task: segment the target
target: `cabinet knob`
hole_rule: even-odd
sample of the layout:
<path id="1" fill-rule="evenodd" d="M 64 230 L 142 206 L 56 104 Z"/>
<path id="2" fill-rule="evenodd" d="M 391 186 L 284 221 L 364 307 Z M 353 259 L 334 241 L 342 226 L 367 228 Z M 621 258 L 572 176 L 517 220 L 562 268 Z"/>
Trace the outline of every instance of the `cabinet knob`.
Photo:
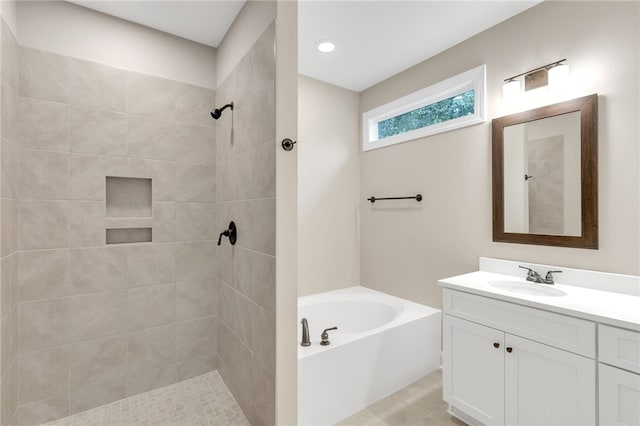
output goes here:
<path id="1" fill-rule="evenodd" d="M 494 348 L 498 348 L 500 347 L 500 343 L 496 342 L 493 343 Z"/>
<path id="2" fill-rule="evenodd" d="M 510 353 L 513 351 L 513 348 L 511 347 L 507 347 L 506 350 L 509 354 Z"/>

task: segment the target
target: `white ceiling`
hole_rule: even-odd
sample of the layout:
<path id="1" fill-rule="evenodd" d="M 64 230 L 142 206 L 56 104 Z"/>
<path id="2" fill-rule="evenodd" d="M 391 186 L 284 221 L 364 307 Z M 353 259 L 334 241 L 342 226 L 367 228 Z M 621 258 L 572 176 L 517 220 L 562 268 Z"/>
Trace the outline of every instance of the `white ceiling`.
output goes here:
<path id="1" fill-rule="evenodd" d="M 214 47 L 218 46 L 246 0 L 199 0 L 194 1 L 184 0 L 66 0 L 73 3 L 174 35 Z"/>
<path id="2" fill-rule="evenodd" d="M 360 92 L 436 54 L 541 2 L 543 0 L 473 0 L 469 1 L 445 0 L 414 0 L 410 1 L 394 0 L 300 0 L 298 26 L 298 60 L 300 73 L 341 87 Z M 217 47 L 245 2 L 239 0 L 67 0 L 73 3 L 210 46 Z M 315 47 L 317 41 L 325 39 L 333 41 L 336 45 L 335 51 L 329 54 L 319 53 Z"/>
<path id="3" fill-rule="evenodd" d="M 392 76 L 541 2 L 541 0 L 527 1 L 520 0 L 516 1 L 400 1 L 396 0 L 378 1 L 310 1 L 301 0 L 299 4 L 298 60 L 300 73 L 338 86 L 359 92 Z M 335 52 L 324 54 L 317 51 L 314 44 L 323 39 L 332 40 L 336 46 Z"/>

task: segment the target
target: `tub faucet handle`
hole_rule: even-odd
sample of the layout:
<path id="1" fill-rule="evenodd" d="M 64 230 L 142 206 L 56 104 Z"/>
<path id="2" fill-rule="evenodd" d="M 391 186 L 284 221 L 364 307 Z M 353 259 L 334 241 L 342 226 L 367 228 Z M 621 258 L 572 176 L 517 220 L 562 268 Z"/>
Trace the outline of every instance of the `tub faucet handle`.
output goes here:
<path id="1" fill-rule="evenodd" d="M 337 330 L 338 328 L 339 327 L 335 326 L 334 327 L 326 329 L 322 332 L 321 336 L 321 340 L 320 344 L 323 345 L 329 345 L 330 343 L 329 338 L 328 331 Z"/>

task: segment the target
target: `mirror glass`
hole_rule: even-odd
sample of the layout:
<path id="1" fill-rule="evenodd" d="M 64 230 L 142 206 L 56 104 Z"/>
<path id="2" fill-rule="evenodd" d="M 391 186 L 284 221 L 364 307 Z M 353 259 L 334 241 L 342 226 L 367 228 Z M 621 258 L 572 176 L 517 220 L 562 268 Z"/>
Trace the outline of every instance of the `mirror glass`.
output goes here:
<path id="1" fill-rule="evenodd" d="M 587 248 L 597 248 L 597 94 L 495 119 L 492 123 L 493 163 L 493 241 Z"/>
<path id="2" fill-rule="evenodd" d="M 504 128 L 504 232 L 581 236 L 580 113 L 575 112 L 513 125 Z"/>

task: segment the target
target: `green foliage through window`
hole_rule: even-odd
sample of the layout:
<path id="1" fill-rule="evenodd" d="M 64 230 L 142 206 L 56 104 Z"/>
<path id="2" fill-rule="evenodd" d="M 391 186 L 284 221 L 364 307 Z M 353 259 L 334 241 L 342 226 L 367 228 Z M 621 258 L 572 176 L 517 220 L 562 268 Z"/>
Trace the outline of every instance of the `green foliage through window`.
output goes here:
<path id="1" fill-rule="evenodd" d="M 388 119 L 383 121 L 378 122 L 378 140 L 392 136 L 461 117 L 474 114 L 474 105 L 475 97 L 474 90 L 470 90 L 466 92 L 414 110 Z"/>

